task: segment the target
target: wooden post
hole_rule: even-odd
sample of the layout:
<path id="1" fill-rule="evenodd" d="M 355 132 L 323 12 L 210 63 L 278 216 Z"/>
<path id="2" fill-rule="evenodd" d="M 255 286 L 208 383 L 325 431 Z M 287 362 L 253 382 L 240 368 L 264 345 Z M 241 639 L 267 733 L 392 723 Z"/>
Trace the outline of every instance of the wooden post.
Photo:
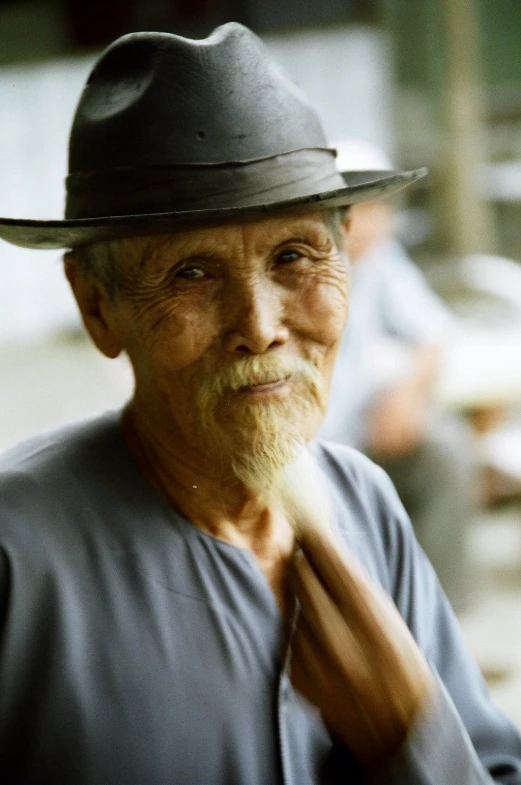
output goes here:
<path id="1" fill-rule="evenodd" d="M 444 174 L 446 203 L 444 212 L 447 232 L 452 251 L 459 254 L 497 252 L 496 231 L 492 206 L 485 199 L 483 165 L 487 162 L 485 117 L 486 107 L 479 65 L 479 35 L 478 14 L 475 0 L 441 0 L 445 32 L 445 47 L 447 70 L 444 107 L 446 115 L 446 168 Z"/>

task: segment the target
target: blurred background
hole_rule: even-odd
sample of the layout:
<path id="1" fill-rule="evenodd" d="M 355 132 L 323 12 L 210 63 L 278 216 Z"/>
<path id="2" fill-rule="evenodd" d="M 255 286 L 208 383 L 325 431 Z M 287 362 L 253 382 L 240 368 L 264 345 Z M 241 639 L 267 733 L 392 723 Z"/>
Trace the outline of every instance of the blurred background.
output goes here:
<path id="1" fill-rule="evenodd" d="M 217 24 L 232 20 L 243 22 L 261 36 L 278 60 L 316 105 L 329 138 L 355 137 L 379 146 L 399 168 L 429 167 L 429 177 L 410 189 L 397 205 L 398 237 L 428 283 L 454 314 L 457 325 L 445 350 L 434 393 L 439 409 L 465 419 L 472 431 L 479 472 L 479 507 L 465 539 L 470 565 L 470 600 L 460 614 L 463 629 L 498 702 L 521 726 L 521 35 L 521 3 L 501 0 L 236 0 L 0 0 L 0 216 L 58 219 L 63 213 L 68 131 L 79 93 L 97 53 L 118 35 L 138 30 L 163 30 L 197 38 L 206 36 Z M 95 352 L 85 337 L 62 274 L 60 253 L 25 250 L 0 242 L 0 450 L 42 429 L 121 405 L 132 387 L 126 360 L 107 361 Z"/>

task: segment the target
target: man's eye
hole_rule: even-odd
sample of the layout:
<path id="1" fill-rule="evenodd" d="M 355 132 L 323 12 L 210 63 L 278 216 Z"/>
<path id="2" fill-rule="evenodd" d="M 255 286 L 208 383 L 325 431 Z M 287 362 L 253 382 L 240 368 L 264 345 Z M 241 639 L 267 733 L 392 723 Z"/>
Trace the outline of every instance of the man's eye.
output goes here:
<path id="1" fill-rule="evenodd" d="M 278 254 L 276 261 L 280 264 L 289 264 L 294 262 L 300 259 L 304 255 L 300 252 L 295 250 L 285 250 Z"/>
<path id="2" fill-rule="evenodd" d="M 205 276 L 205 271 L 198 267 L 183 267 L 175 273 L 175 278 L 180 278 L 186 280 L 195 280 L 201 278 Z"/>

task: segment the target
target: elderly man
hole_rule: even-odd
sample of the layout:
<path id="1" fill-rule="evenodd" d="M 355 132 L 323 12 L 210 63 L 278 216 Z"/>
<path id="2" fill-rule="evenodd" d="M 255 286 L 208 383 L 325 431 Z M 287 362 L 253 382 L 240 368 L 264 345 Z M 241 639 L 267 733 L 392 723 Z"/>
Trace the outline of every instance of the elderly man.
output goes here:
<path id="1" fill-rule="evenodd" d="M 201 42 L 155 33 L 123 37 L 105 52 L 89 77 L 72 127 L 66 219 L 56 222 L 0 220 L 1 237 L 31 247 L 68 247 L 65 268 L 87 329 L 98 348 L 110 358 L 127 351 L 135 374 L 135 392 L 126 409 L 22 444 L 2 457 L 0 531 L 2 561 L 0 679 L 1 769 L 8 783 L 147 783 L 271 785 L 275 783 L 458 783 L 521 782 L 521 742 L 515 729 L 488 701 L 485 687 L 464 646 L 431 567 L 418 549 L 402 507 L 384 473 L 351 449 L 311 441 L 325 410 L 330 376 L 347 315 L 348 284 L 341 237 L 342 207 L 404 186 L 420 173 L 357 174 L 347 186 L 337 171 L 315 113 L 247 29 L 231 23 Z"/>

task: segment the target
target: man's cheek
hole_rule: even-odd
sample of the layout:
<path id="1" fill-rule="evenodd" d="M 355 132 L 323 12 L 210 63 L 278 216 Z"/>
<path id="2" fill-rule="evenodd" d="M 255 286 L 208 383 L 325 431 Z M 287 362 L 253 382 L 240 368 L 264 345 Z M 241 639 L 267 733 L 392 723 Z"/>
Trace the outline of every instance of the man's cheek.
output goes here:
<path id="1" fill-rule="evenodd" d="M 338 339 L 343 332 L 347 319 L 349 300 L 347 285 L 339 282 L 334 284 L 327 282 L 319 285 L 309 292 L 303 303 L 305 312 L 314 326 L 314 330 L 324 343 L 328 344 Z"/>
<path id="2" fill-rule="evenodd" d="M 315 275 L 313 283 L 313 287 L 317 292 L 318 296 L 330 300 L 332 304 L 345 307 L 346 300 L 348 299 L 350 286 L 348 269 L 343 261 L 339 261 L 333 265 L 320 269 Z"/>
<path id="3" fill-rule="evenodd" d="M 206 308 L 204 312 L 200 309 L 165 307 L 150 314 L 140 323 L 139 338 L 143 348 L 151 354 L 153 360 L 166 364 L 172 369 L 182 368 L 196 361 L 218 340 L 219 332 L 219 324 L 215 318 L 211 308 Z"/>

